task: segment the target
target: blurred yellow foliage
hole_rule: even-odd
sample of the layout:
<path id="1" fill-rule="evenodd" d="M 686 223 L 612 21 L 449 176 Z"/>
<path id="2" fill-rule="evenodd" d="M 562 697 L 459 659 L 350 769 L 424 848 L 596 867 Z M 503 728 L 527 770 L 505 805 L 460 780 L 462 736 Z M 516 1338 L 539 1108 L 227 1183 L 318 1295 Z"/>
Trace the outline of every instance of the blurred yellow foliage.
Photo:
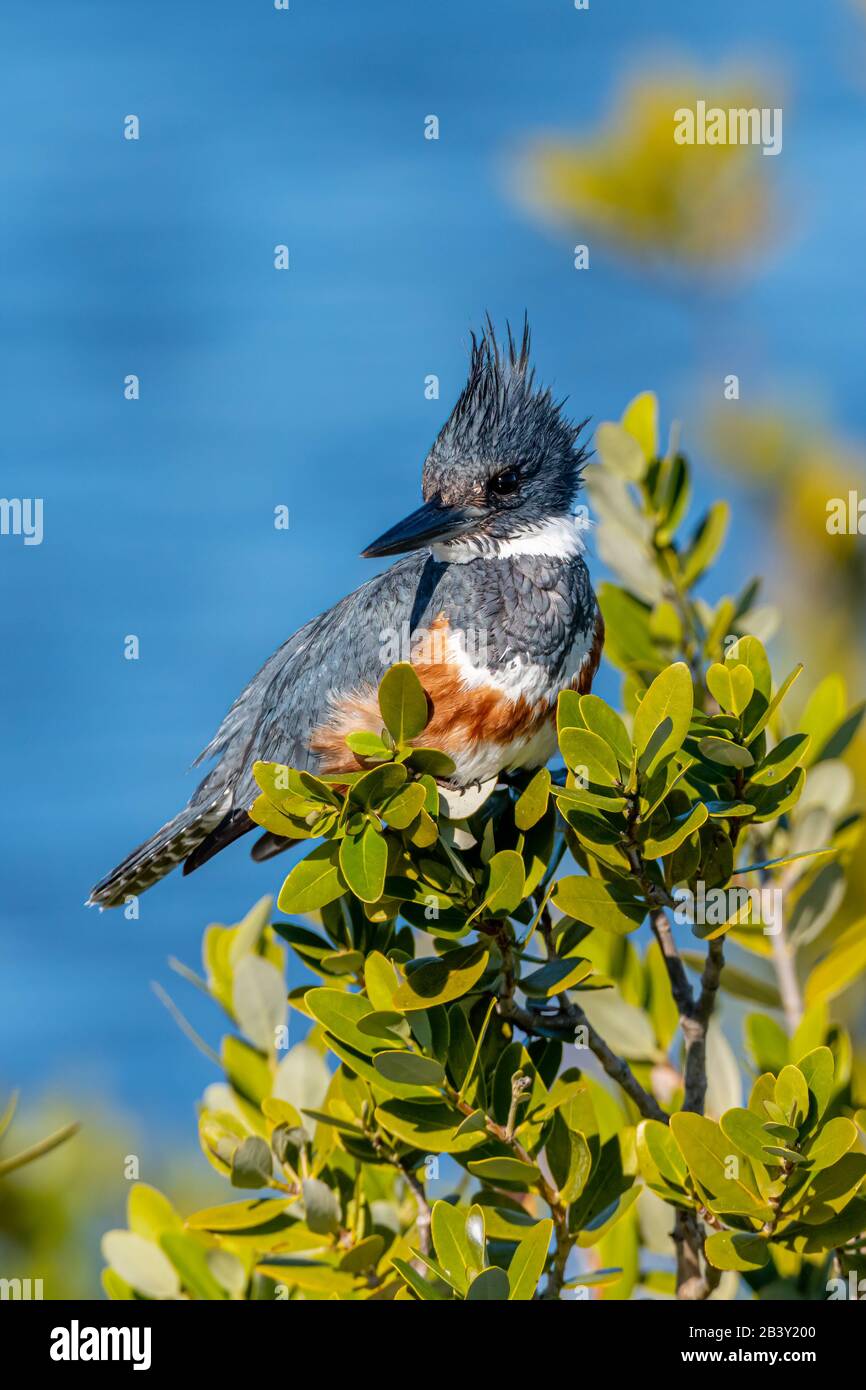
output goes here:
<path id="1" fill-rule="evenodd" d="M 761 504 L 777 549 L 782 573 L 778 582 L 789 621 L 779 632 L 792 651 L 802 652 L 802 633 L 810 634 L 805 689 L 816 685 L 816 673 L 831 665 L 841 672 L 851 690 L 861 691 L 866 683 L 866 553 L 863 535 L 835 533 L 828 525 L 828 508 L 836 498 L 847 500 L 850 491 L 861 497 L 866 489 L 866 452 L 830 432 L 771 407 L 750 409 L 740 405 L 736 413 L 715 410 L 708 419 L 709 442 L 722 464 L 764 495 Z M 860 914 L 866 893 L 866 860 L 859 852 L 851 865 L 847 906 L 840 919 L 843 923 Z M 847 759 L 856 779 L 858 801 L 866 795 L 866 739 L 861 732 L 848 750 Z"/>
<path id="2" fill-rule="evenodd" d="M 600 233 L 625 252 L 645 260 L 684 264 L 689 269 L 710 270 L 743 260 L 765 240 L 772 229 L 769 162 L 755 145 L 685 145 L 674 142 L 675 112 L 701 100 L 724 109 L 773 105 L 766 93 L 758 94 L 753 84 L 733 75 L 706 76 L 672 71 L 652 79 L 637 78 L 620 89 L 606 125 L 582 139 L 540 138 L 531 148 L 521 170 L 519 194 L 544 215 L 580 228 L 582 234 Z"/>
<path id="3" fill-rule="evenodd" d="M 818 632 L 828 633 L 828 622 L 847 634 L 848 670 L 852 673 L 866 661 L 863 626 L 866 615 L 866 554 L 860 534 L 838 533 L 828 526 L 828 510 L 834 499 L 847 500 L 850 491 L 862 496 L 866 487 L 866 452 L 828 432 L 770 407 L 750 409 L 740 406 L 736 413 L 715 410 L 709 420 L 709 442 L 723 463 L 772 496 L 773 526 L 782 548 L 782 562 L 792 570 L 787 580 L 802 591 L 802 601 L 819 612 Z"/>

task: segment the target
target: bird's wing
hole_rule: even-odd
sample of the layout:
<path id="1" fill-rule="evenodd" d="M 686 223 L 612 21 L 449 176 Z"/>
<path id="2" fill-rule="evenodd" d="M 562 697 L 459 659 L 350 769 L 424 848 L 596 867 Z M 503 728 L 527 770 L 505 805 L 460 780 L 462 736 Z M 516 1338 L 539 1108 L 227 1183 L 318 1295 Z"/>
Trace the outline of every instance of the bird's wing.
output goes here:
<path id="1" fill-rule="evenodd" d="M 273 761 L 301 768 L 314 767 L 317 759 L 308 746 L 312 732 L 327 722 L 334 700 L 376 686 L 394 657 L 390 634 L 400 634 L 403 623 L 413 625 L 436 581 L 428 571 L 439 568 L 422 552 L 405 558 L 302 627 L 273 654 L 236 699 L 213 738 L 196 760 L 197 764 L 219 755 L 219 761 L 197 790 L 193 802 L 211 798 L 218 786 L 232 786 L 234 807 L 249 807 L 257 792 L 251 770 L 255 760 Z"/>

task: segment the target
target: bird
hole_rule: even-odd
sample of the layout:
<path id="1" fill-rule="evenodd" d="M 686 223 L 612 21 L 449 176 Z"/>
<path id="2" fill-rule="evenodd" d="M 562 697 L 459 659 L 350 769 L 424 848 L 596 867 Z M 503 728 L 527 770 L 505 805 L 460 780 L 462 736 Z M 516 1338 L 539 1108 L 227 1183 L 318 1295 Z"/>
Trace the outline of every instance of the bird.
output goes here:
<path id="1" fill-rule="evenodd" d="M 556 702 L 561 689 L 589 692 L 602 655 L 605 628 L 585 557 L 586 509 L 576 504 L 589 451 L 581 441 L 588 420 L 571 424 L 550 388 L 536 383 L 527 317 L 518 338 L 510 330 L 500 344 L 489 316 L 478 334 L 472 332 L 467 382 L 423 462 L 422 505 L 364 549 L 364 558 L 400 557 L 386 569 L 291 635 L 244 688 L 193 766 L 216 759 L 185 807 L 93 887 L 87 905 L 123 906 L 183 862 L 186 875 L 257 826 L 248 813 L 259 792 L 252 773 L 256 761 L 270 761 L 323 775 L 356 772 L 361 764 L 345 741 L 355 731 L 382 732 L 377 685 L 408 637 L 408 655 L 427 695 L 430 717 L 422 742 L 447 754 L 455 765 L 451 786 L 458 789 L 547 763 L 556 752 Z M 253 846 L 252 858 L 263 862 L 292 843 L 267 831 Z"/>

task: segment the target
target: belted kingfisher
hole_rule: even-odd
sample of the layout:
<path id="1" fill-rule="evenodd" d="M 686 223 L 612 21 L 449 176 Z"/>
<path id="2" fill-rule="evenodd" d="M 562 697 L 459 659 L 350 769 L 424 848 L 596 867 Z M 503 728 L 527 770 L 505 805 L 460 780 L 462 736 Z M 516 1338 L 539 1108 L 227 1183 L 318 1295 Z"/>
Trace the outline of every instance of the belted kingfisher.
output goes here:
<path id="1" fill-rule="evenodd" d="M 376 690 L 385 669 L 397 658 L 389 650 L 388 635 L 409 634 L 412 661 L 430 702 L 431 717 L 422 742 L 446 752 L 457 766 L 452 783 L 461 788 L 510 770 L 541 767 L 556 750 L 555 711 L 558 692 L 568 686 L 587 693 L 600 661 L 605 629 L 583 556 L 583 522 L 574 507 L 586 454 L 578 439 L 587 421 L 571 426 L 549 390 L 535 385 L 527 323 L 518 346 L 508 328 L 507 344 L 499 347 L 490 320 L 478 339 L 473 333 L 468 381 L 423 464 L 423 505 L 362 551 L 368 557 L 406 556 L 297 631 L 272 655 L 241 693 L 194 765 L 219 757 L 186 806 L 92 889 L 89 904 L 117 906 L 151 886 L 182 861 L 187 874 L 255 826 L 248 812 L 258 793 L 251 769 L 258 759 L 323 773 L 355 771 L 360 765 L 344 741 L 350 732 L 382 730 Z M 255 843 L 252 858 L 263 860 L 291 844 L 268 832 Z"/>

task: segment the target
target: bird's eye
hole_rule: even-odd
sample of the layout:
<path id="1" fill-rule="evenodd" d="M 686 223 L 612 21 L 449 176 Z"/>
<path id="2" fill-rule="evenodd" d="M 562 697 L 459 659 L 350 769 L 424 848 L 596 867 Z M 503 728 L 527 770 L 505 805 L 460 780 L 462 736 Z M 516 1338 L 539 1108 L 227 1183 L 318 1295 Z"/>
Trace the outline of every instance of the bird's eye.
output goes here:
<path id="1" fill-rule="evenodd" d="M 504 496 L 514 493 L 518 488 L 520 481 L 520 474 L 517 468 L 512 467 L 502 471 L 493 477 L 489 484 L 490 491 L 497 496 Z"/>

